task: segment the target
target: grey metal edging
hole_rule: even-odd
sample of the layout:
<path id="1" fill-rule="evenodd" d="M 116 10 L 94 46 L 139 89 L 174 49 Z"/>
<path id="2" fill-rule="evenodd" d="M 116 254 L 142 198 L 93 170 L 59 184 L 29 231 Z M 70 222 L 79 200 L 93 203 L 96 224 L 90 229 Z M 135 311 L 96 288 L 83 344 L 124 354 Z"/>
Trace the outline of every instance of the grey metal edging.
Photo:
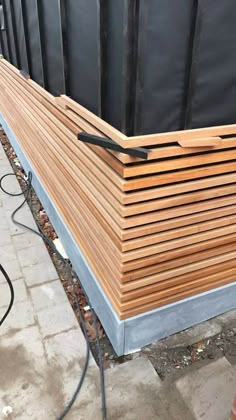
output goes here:
<path id="1" fill-rule="evenodd" d="M 17 139 L 13 131 L 1 113 L 0 114 L 0 122 L 26 172 L 32 171 L 33 177 L 33 186 L 49 217 L 57 233 L 60 238 L 78 276 L 115 350 L 118 355 L 128 354 L 146 345 L 216 316 L 225 312 L 236 308 L 236 282 L 163 307 L 125 320 L 121 321 L 116 314 L 94 275 L 78 245 L 74 239 L 56 207 L 49 195 L 43 186 L 33 166 L 21 148 Z"/>
<path id="2" fill-rule="evenodd" d="M 127 354 L 135 349 L 140 348 L 148 344 L 161 339 L 212 318 L 220 314 L 236 308 L 236 282 L 198 295 L 157 309 L 129 319 L 125 323 L 125 354 Z"/>

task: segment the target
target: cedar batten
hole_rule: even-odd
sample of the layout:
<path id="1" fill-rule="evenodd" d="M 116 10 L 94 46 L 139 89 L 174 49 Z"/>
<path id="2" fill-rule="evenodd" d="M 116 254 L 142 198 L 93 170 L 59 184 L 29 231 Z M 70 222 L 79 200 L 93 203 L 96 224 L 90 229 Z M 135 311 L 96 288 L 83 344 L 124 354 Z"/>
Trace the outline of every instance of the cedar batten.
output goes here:
<path id="1" fill-rule="evenodd" d="M 157 143 L 153 142 L 154 136 L 142 136 L 140 141 L 136 141 L 135 146 L 147 146 L 149 150 L 148 161 L 78 141 L 77 136 L 81 131 L 112 139 L 121 145 L 132 142 L 132 138 L 126 136 L 66 96 L 56 98 L 33 81 L 22 76 L 19 71 L 5 60 L 0 59 L 0 110 L 20 142 L 20 146 L 31 162 L 40 179 L 81 249 L 86 259 L 118 316 L 122 320 L 219 287 L 235 281 L 236 233 L 236 136 L 224 136 L 230 133 L 235 135 L 236 129 L 232 125 L 179 132 L 176 139 L 169 133 L 156 135 Z M 204 139 L 198 146 L 195 139 Z M 181 146 L 181 133 L 185 142 Z M 212 138 L 217 139 L 212 145 Z"/>

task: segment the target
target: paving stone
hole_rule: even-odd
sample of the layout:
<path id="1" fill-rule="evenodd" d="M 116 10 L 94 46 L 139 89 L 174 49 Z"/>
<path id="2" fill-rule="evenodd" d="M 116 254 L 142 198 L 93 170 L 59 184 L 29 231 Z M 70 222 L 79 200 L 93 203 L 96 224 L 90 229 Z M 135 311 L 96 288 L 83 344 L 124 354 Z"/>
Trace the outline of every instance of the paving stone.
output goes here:
<path id="1" fill-rule="evenodd" d="M 38 359 L 37 362 L 44 357 L 46 357 L 46 355 L 39 329 L 37 325 L 35 326 L 30 326 L 22 329 L 13 333 L 6 334 L 4 335 L 0 335 L 0 343 L 1 349 L 0 356 L 1 358 L 2 350 L 15 347 L 17 348 L 22 346 L 25 347 L 27 353 L 32 355 L 33 359 Z M 0 363 L 0 373 L 4 366 Z"/>
<path id="2" fill-rule="evenodd" d="M 21 205 L 25 197 L 21 196 L 18 196 L 12 197 L 5 194 L 3 194 L 2 197 L 2 201 L 5 212 L 11 212 Z M 22 210 L 19 211 L 19 214 L 25 211 L 25 209 L 27 209 L 26 205 Z"/>
<path id="3" fill-rule="evenodd" d="M 76 319 L 72 309 L 68 303 L 64 304 L 61 304 L 41 311 L 37 313 L 38 321 L 41 329 L 41 333 L 44 338 L 48 336 L 57 334 L 61 332 L 64 332 L 73 328 L 78 327 L 78 323 Z"/>
<path id="4" fill-rule="evenodd" d="M 2 264 L 3 265 L 4 265 L 6 261 L 12 261 L 17 259 L 17 256 L 14 248 L 12 244 L 8 245 L 2 246 L 0 248 L 0 260 Z"/>
<path id="5" fill-rule="evenodd" d="M 18 214 L 17 212 L 16 219 L 17 221 L 33 229 L 37 230 L 37 226 L 35 222 L 31 212 L 27 206 L 23 211 L 20 210 Z M 6 216 L 8 225 L 11 235 L 16 235 L 21 234 L 26 232 L 27 231 L 23 228 L 15 224 L 11 219 L 12 214 L 12 210 L 6 210 Z"/>
<path id="6" fill-rule="evenodd" d="M 44 245 L 43 241 L 40 237 L 33 233 L 29 232 L 26 232 L 21 234 L 12 236 L 12 241 L 14 246 L 16 250 L 20 250 L 28 248 L 34 246 L 40 245 L 44 247 Z"/>
<path id="7" fill-rule="evenodd" d="M 6 320 L 1 327 L 0 334 L 2 335 L 8 333 L 12 330 L 13 331 L 21 329 L 23 329 L 34 324 L 35 324 L 35 320 L 33 308 L 31 303 L 28 298 L 28 300 L 24 302 L 15 303 L 12 309 Z M 1 308 L 1 314 L 3 315 L 7 308 L 8 307 L 3 307 L 5 308 Z"/>
<path id="8" fill-rule="evenodd" d="M 23 267 L 22 270 L 26 283 L 29 286 L 34 286 L 40 284 L 45 283 L 48 281 L 56 280 L 58 277 L 58 275 L 54 266 L 51 260 L 50 261 L 46 261 L 39 264 L 31 265 L 33 266 Z"/>
<path id="9" fill-rule="evenodd" d="M 0 207 L 0 233 L 1 231 L 0 235 L 1 234 L 3 230 L 4 231 L 8 229 L 8 225 L 6 216 L 5 211 L 3 207 Z"/>
<path id="10" fill-rule="evenodd" d="M 200 324 L 194 326 L 186 330 L 179 333 L 173 335 L 161 341 L 165 346 L 173 348 L 178 347 L 185 347 L 190 346 L 201 341 L 215 336 L 221 333 L 222 328 L 217 322 L 207 321 Z"/>
<path id="11" fill-rule="evenodd" d="M 48 365 L 41 337 L 37 327 L 31 327 L 23 329 L 15 334 L 11 334 L 0 337 L 0 345 L 1 349 L 0 356 L 0 375 L 1 379 L 0 390 L 0 413 L 2 413 L 2 408 L 7 405 L 13 407 L 13 415 L 9 418 L 25 420 L 31 419 L 38 420 L 44 419 L 51 420 L 55 420 L 60 412 L 65 403 L 63 394 L 61 390 L 63 386 L 60 379 L 60 373 L 51 369 Z"/>
<path id="12" fill-rule="evenodd" d="M 26 267 L 44 262 L 49 262 L 52 264 L 50 257 L 47 250 L 45 246 L 41 246 L 43 245 L 41 243 L 40 245 L 32 246 L 29 248 L 22 249 L 18 251 L 17 252 L 18 258 L 20 262 L 21 268 Z"/>
<path id="13" fill-rule="evenodd" d="M 15 175 L 11 176 L 9 176 L 4 179 L 3 178 L 2 186 L 6 191 L 12 194 L 18 194 L 22 191 L 18 181 Z M 7 170 L 7 165 L 0 165 L 0 177 L 8 173 L 13 173 L 13 170 L 10 164 Z"/>
<path id="14" fill-rule="evenodd" d="M 31 290 L 30 291 L 34 307 L 36 312 L 62 303 L 67 304 L 68 300 L 66 294 L 60 281 L 61 280 L 56 280 L 56 281 L 35 287 L 31 288 Z"/>
<path id="15" fill-rule="evenodd" d="M 112 369 L 106 371 L 106 385 L 107 407 L 108 411 L 107 415 L 108 419 L 141 420 L 167 420 L 163 409 L 161 400 L 158 397 L 162 384 L 159 378 L 151 364 L 145 357 L 131 361 L 127 362 Z M 75 407 L 72 413 L 72 419 L 91 420 L 95 419 L 98 420 L 102 419 L 101 414 L 101 408 L 100 387 L 98 373 L 96 378 L 96 372 L 91 370 L 88 376 L 86 384 L 82 389 L 80 397 L 75 403 Z"/>
<path id="16" fill-rule="evenodd" d="M 189 406 L 195 415 L 196 420 L 228 420 L 236 389 L 236 368 L 235 370 L 224 357 L 214 362 L 190 373 L 176 382 L 176 385 L 187 406 Z"/>
<path id="17" fill-rule="evenodd" d="M 6 154 L 5 151 L 1 145 L 0 150 L 0 169 L 3 165 L 4 166 L 8 165 L 9 168 L 11 166 L 8 159 Z"/>
<path id="18" fill-rule="evenodd" d="M 8 166 L 10 166 L 10 164 L 8 160 L 7 156 L 4 149 L 3 148 L 2 146 L 0 149 L 0 167 L 2 167 L 2 165 L 6 165 L 5 161 L 6 163 L 7 161 Z"/>
<path id="19" fill-rule="evenodd" d="M 85 360 L 86 352 L 87 347 L 85 339 L 81 329 L 77 327 L 77 329 L 56 335 L 53 337 L 44 340 L 44 343 L 49 363 L 59 365 L 67 372 L 68 366 L 72 367 L 72 365 L 82 368 Z M 90 358 L 90 366 L 96 366 L 94 358 Z"/>
<path id="20" fill-rule="evenodd" d="M 16 280 L 23 277 L 23 276 L 19 262 L 16 258 L 15 260 L 5 261 L 1 261 L 2 264 L 5 270 L 12 281 Z M 0 284 L 5 282 L 5 277 L 4 279 L 1 275 L 0 277 Z"/>
<path id="21" fill-rule="evenodd" d="M 108 371 L 106 377 L 106 381 L 108 392 L 108 400 L 109 414 L 110 418 L 116 418 L 115 416 L 119 413 L 121 418 L 129 420 L 146 419 L 162 419 L 160 402 L 158 399 L 158 393 L 162 385 L 162 383 L 156 372 L 150 362 L 146 358 L 141 358 L 126 363 Z"/>
<path id="22" fill-rule="evenodd" d="M 6 230 L 0 230 L 0 247 L 7 245 L 13 244 L 12 243 L 11 236 L 9 231 L 8 229 Z"/>
<path id="23" fill-rule="evenodd" d="M 5 155 L 4 159 L 0 154 L 0 177 L 1 177 L 6 174 L 8 173 L 12 173 L 13 171 L 12 167 L 9 163 L 8 159 Z"/>
<path id="24" fill-rule="evenodd" d="M 10 165 L 7 157 L 6 156 L 0 155 L 0 177 L 1 177 L 6 174 L 8 173 L 12 173 L 13 171 L 11 165 Z"/>
<path id="25" fill-rule="evenodd" d="M 14 304 L 18 302 L 23 302 L 27 300 L 28 298 L 27 292 L 23 278 L 15 281 L 13 285 L 14 289 Z M 2 307 L 7 306 L 10 301 L 10 290 L 8 284 L 6 282 L 1 285 L 0 302 L 0 307 Z"/>

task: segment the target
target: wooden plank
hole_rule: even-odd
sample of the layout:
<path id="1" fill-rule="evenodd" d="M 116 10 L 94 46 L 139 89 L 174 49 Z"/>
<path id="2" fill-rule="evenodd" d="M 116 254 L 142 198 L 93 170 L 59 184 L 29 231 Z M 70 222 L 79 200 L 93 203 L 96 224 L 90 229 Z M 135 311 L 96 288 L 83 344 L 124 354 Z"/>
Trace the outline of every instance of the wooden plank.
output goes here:
<path id="1" fill-rule="evenodd" d="M 221 145 L 222 139 L 221 137 L 207 137 L 205 138 L 198 139 L 182 140 L 178 140 L 178 142 L 181 147 L 187 148 L 191 148 L 209 147 L 213 147 Z"/>
<path id="2" fill-rule="evenodd" d="M 66 109 L 68 108 L 72 110 L 101 131 L 107 136 L 111 139 L 118 143 L 118 144 L 123 145 L 125 140 L 128 138 L 125 135 L 97 116 L 68 97 L 64 95 L 61 95 L 60 97 L 56 99 L 56 102 L 60 105 Z"/>
<path id="3" fill-rule="evenodd" d="M 147 281 L 146 277 L 149 277 L 154 274 L 160 273 L 164 271 L 183 266 L 194 262 L 199 261 L 228 252 L 235 250 L 236 243 L 232 242 L 225 245 L 207 249 L 203 251 L 198 252 L 188 255 L 181 256 L 177 258 L 172 259 L 152 265 L 136 270 L 130 271 L 121 275 L 122 287 L 121 289 L 123 293 L 136 288 L 140 288 L 150 284 Z"/>
<path id="4" fill-rule="evenodd" d="M 235 269 L 231 269 L 224 272 L 217 273 L 206 278 L 195 281 L 195 287 L 189 290 L 188 289 L 183 291 L 183 286 L 176 287 L 174 295 L 168 296 L 160 297 L 166 294 L 164 291 L 162 295 L 160 291 L 159 293 L 160 299 L 143 304 L 142 305 L 126 309 L 125 308 L 129 306 L 128 304 L 123 308 L 120 314 L 120 319 L 125 319 L 154 309 L 160 307 L 170 304 L 189 297 L 198 295 L 198 294 L 235 282 Z M 212 278 L 214 280 L 211 282 Z M 217 280 L 214 279 L 217 278 Z"/>
<path id="5" fill-rule="evenodd" d="M 139 306 L 141 307 L 131 309 L 124 312 L 119 312 L 119 316 L 121 320 L 123 320 L 152 310 L 158 308 L 174 303 L 193 296 L 196 296 L 207 291 L 216 289 L 223 286 L 234 283 L 235 279 L 235 274 L 232 274 L 227 277 L 223 277 L 227 274 L 230 274 L 230 270 L 229 273 L 222 273 L 219 280 L 211 283 L 196 287 L 191 290 L 186 291 L 167 298 L 161 299 L 157 302 L 153 302 L 145 305 Z M 205 279 L 208 280 L 210 279 Z"/>
<path id="6" fill-rule="evenodd" d="M 219 271 L 223 271 L 225 269 L 233 267 L 236 269 L 234 262 L 235 254 L 235 246 L 233 247 L 234 251 L 218 255 L 185 265 L 155 274 L 147 278 L 144 286 L 142 282 L 137 280 L 129 284 L 129 290 L 126 289 L 121 298 L 121 301 L 124 302 L 151 294 L 160 290 L 167 289 L 173 286 L 181 284 L 185 284 L 190 281 L 216 272 L 215 266 L 218 265 Z M 135 287 L 130 287 L 135 285 Z M 123 293 L 124 289 L 122 289 Z"/>
<path id="7" fill-rule="evenodd" d="M 124 143 L 126 144 L 121 146 L 127 148 L 132 147 L 145 147 L 153 145 L 162 144 L 169 142 L 182 141 L 186 140 L 199 139 L 216 136 L 235 135 L 236 131 L 236 124 L 222 126 L 210 127 L 173 132 L 170 132 L 158 134 L 153 134 L 137 136 L 129 137 Z"/>
<path id="8" fill-rule="evenodd" d="M 184 205 L 180 206 L 148 213 L 140 216 L 132 216 L 123 220 L 122 225 L 124 229 L 148 224 L 182 216 L 200 212 L 214 208 L 216 208 L 215 205 L 218 207 L 227 205 L 227 203 L 233 204 L 236 196 L 233 194 L 229 196 L 229 202 L 227 198 L 223 198 L 219 195 L 215 195 L 220 198 L 214 200 L 214 199 L 202 201 L 198 203 Z M 224 196 L 224 191 L 222 191 L 222 192 Z M 234 188 L 232 186 L 232 191 Z"/>
<path id="9" fill-rule="evenodd" d="M 142 164 L 134 165 L 124 168 L 123 172 L 123 176 L 126 178 L 143 175 L 157 173 L 186 168 L 206 165 L 218 162 L 229 161 L 235 160 L 236 156 L 236 150 L 232 149 L 234 150 L 219 152 L 215 152 L 204 154 L 199 155 L 201 156 L 193 156 L 182 158 L 176 159 L 162 160 L 150 163 L 148 162 Z"/>
<path id="10" fill-rule="evenodd" d="M 225 185 L 220 187 L 212 188 L 207 188 L 200 191 L 195 192 L 195 191 L 189 193 L 179 194 L 172 196 L 168 197 L 160 198 L 156 200 L 146 201 L 142 203 L 138 203 L 127 206 L 121 206 L 120 209 L 117 205 L 117 210 L 119 210 L 121 216 L 125 217 L 152 212 L 158 210 L 162 210 L 166 208 L 175 207 L 194 202 L 198 202 L 217 197 L 218 196 L 228 195 L 236 193 L 235 175 L 229 175 L 229 179 L 231 180 L 231 184 L 227 186 Z M 224 184 L 228 184 L 227 182 Z"/>
<path id="11" fill-rule="evenodd" d="M 229 234 L 236 233 L 236 224 L 234 224 L 229 226 L 210 230 L 211 231 L 204 232 L 197 234 L 190 235 L 179 239 L 175 239 L 158 244 L 147 246 L 143 248 L 130 251 L 123 253 L 121 259 L 123 263 L 146 257 L 151 255 L 160 253 L 165 251 L 182 247 L 199 242 L 206 241 L 210 239 Z"/>
<path id="12" fill-rule="evenodd" d="M 115 211 L 112 210 L 109 204 L 106 203 L 101 195 L 99 195 L 100 201 L 102 205 L 104 208 L 108 207 L 108 211 L 110 215 L 116 219 L 117 219 L 118 216 L 116 215 Z M 129 214 L 129 210 L 124 209 L 120 208 L 120 214 L 123 216 L 127 214 Z M 160 207 L 160 208 L 164 208 L 165 206 L 165 204 L 161 202 Z M 141 205 L 140 208 L 139 212 L 143 212 L 143 205 Z M 188 202 L 188 198 L 187 196 L 184 196 L 185 202 Z M 150 205 L 153 205 L 153 210 L 155 209 L 154 204 L 154 203 Z M 118 223 L 122 223 L 123 222 L 119 219 Z M 208 199 L 210 196 L 211 195 L 207 193 Z M 227 190 L 223 189 L 225 190 L 223 191 L 227 193 Z M 156 203 L 158 209 L 158 202 L 157 204 Z M 191 200 L 191 196 L 189 199 L 190 200 Z M 84 182 L 86 181 L 84 178 Z M 93 188 L 92 185 L 91 188 Z M 98 191 L 97 194 L 99 194 Z M 105 217 L 107 217 L 106 214 Z M 178 198 L 177 201 L 178 203 Z M 167 206 L 168 208 L 168 203 Z M 103 211 L 102 209 L 101 211 Z M 96 195 L 96 192 L 95 193 Z M 118 206 L 117 207 L 118 209 Z"/>
<path id="13" fill-rule="evenodd" d="M 192 191 L 202 190 L 202 189 L 214 187 L 218 185 L 225 185 L 236 181 L 236 174 L 234 173 L 224 175 L 211 177 L 192 181 L 177 183 L 168 186 L 160 187 L 134 192 L 123 194 L 122 199 L 122 204 L 131 204 L 140 202 L 144 202 L 149 200 L 153 200 L 157 198 L 168 197 L 179 194 Z"/>
<path id="14" fill-rule="evenodd" d="M 158 299 L 160 291 L 165 291 L 167 297 L 176 292 L 176 287 L 183 285 L 182 290 L 186 290 L 192 286 L 194 280 L 201 279 L 209 275 L 221 273 L 221 272 L 230 268 L 234 269 L 236 274 L 236 268 L 233 259 L 232 253 L 224 254 L 224 255 L 209 259 L 209 265 L 207 265 L 207 259 L 188 266 L 181 267 L 177 269 L 158 274 L 156 276 L 158 280 L 157 280 L 148 286 L 129 291 L 122 295 L 121 300 L 124 303 L 129 303 L 133 300 L 139 300 L 142 304 L 149 301 L 153 301 L 157 298 Z M 221 261 L 218 263 L 215 261 Z"/>
<path id="15" fill-rule="evenodd" d="M 55 186 L 55 185 L 54 183 L 53 190 L 54 192 Z M 76 226 L 77 228 L 78 231 L 78 226 Z M 49 171 L 48 167 L 47 170 Z M 93 241 L 90 242 L 93 243 Z M 103 253 L 104 255 L 106 254 L 104 253 Z M 66 205 L 65 208 L 66 210 Z M 91 219 L 91 214 L 90 217 Z M 78 224 L 78 219 L 77 222 Z M 96 235 L 95 238 L 96 240 Z M 50 169 L 50 166 L 49 167 Z M 68 204 L 68 201 L 67 202 Z M 64 207 L 63 208 L 64 210 Z M 83 227 L 83 224 L 82 225 Z M 96 227 L 96 224 L 95 225 Z M 89 235 L 89 232 L 88 233 Z M 86 235 L 87 237 L 87 234 Z M 95 249 L 96 251 L 96 248 Z"/>
<path id="16" fill-rule="evenodd" d="M 170 133 L 159 136 L 158 141 L 150 151 L 149 162 L 135 160 L 122 154 L 111 153 L 95 146 L 91 147 L 77 141 L 76 135 L 79 129 L 99 135 L 108 136 L 103 130 L 104 122 L 92 115 L 68 98 L 69 108 L 64 110 L 54 98 L 31 80 L 26 81 L 12 66 L 0 59 L 0 108 L 13 128 L 23 149 L 30 159 L 44 186 L 57 207 L 120 319 L 135 315 L 204 291 L 235 281 L 236 232 L 235 175 L 236 132 L 232 138 L 218 139 L 212 149 L 206 148 L 203 140 L 208 137 L 225 135 L 229 127 L 222 127 L 220 133 L 190 134 L 182 140 Z M 119 132 L 114 132 L 112 127 L 105 126 L 105 130 L 112 130 L 112 135 L 119 136 Z M 191 147 L 181 148 L 177 141 Z M 131 140 L 125 137 L 125 145 Z"/>
<path id="17" fill-rule="evenodd" d="M 185 256 L 191 255 L 197 252 L 205 251 L 222 245 L 226 245 L 232 243 L 236 241 L 236 234 L 228 234 L 230 235 L 225 235 L 221 237 L 214 238 L 207 241 L 200 242 L 198 243 L 185 246 L 158 254 L 154 254 L 148 257 L 137 259 L 139 260 L 133 260 L 123 264 L 122 269 L 122 273 L 130 272 L 134 270 L 137 270 L 155 265 L 171 260 L 182 257 L 187 257 Z"/>
<path id="18" fill-rule="evenodd" d="M 147 182 L 149 183 L 153 181 L 154 180 L 142 180 L 142 179 L 138 181 L 139 185 L 139 188 L 142 187 L 142 183 L 144 182 L 147 183 Z M 116 170 L 120 173 L 122 173 L 122 171 L 121 167 L 117 167 Z M 202 169 L 199 168 L 199 171 L 196 172 L 199 172 L 199 177 L 201 174 Z M 163 180 L 164 183 L 167 183 L 168 181 L 168 176 L 166 180 Z M 189 172 L 188 177 L 192 176 L 191 175 Z M 232 139 L 228 139 L 229 141 L 233 141 Z M 112 164 L 111 162 L 109 163 L 114 165 L 114 161 Z M 172 180 L 173 180 L 173 176 L 171 175 Z M 108 159 L 109 160 L 107 156 L 106 155 L 106 159 Z M 131 187 L 127 187 L 128 190 Z M 207 170 L 209 171 L 209 167 Z M 226 170 L 228 169 L 226 168 L 225 168 Z M 132 185 L 130 184 L 129 184 L 130 186 Z M 220 169 L 219 171 L 221 172 Z M 159 181 L 160 183 L 160 178 Z M 207 175 L 206 173 L 205 175 Z M 179 174 L 178 175 L 179 177 Z M 133 185 L 133 182 L 132 183 Z"/>
<path id="19" fill-rule="evenodd" d="M 236 163 L 234 160 L 233 162 L 216 164 L 209 166 L 205 166 L 201 167 L 175 171 L 173 171 L 166 173 L 161 173 L 157 175 L 153 175 L 141 177 L 137 177 L 133 179 L 126 179 L 123 189 L 125 191 L 131 191 L 163 185 L 172 184 L 184 181 L 203 178 L 219 174 L 222 174 L 231 172 L 235 172 L 236 168 Z"/>
<path id="20" fill-rule="evenodd" d="M 195 224 L 191 224 L 187 226 L 175 229 L 168 229 L 163 232 L 159 232 L 156 234 L 152 234 L 145 236 L 142 238 L 134 239 L 124 242 L 122 246 L 122 251 L 125 252 L 136 249 L 160 243 L 174 239 L 176 239 L 203 232 L 229 225 L 236 224 L 236 214 L 235 214 L 216 219 L 210 220 Z"/>
<path id="21" fill-rule="evenodd" d="M 125 241 L 135 238 L 140 237 L 144 237 L 155 233 L 162 232 L 177 228 L 182 227 L 201 222 L 210 220 L 224 216 L 229 215 L 235 214 L 235 204 L 234 206 L 235 198 L 230 197 L 221 198 L 211 201 L 214 201 L 213 205 L 211 210 L 206 210 L 198 213 L 187 215 L 165 220 L 158 222 L 132 228 L 123 231 L 122 239 Z"/>

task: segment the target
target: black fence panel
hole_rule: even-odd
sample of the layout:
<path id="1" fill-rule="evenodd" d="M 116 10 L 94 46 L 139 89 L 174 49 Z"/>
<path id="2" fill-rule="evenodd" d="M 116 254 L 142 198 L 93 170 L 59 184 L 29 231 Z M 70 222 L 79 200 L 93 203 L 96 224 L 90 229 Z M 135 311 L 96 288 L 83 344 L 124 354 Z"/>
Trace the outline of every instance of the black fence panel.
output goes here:
<path id="1" fill-rule="evenodd" d="M 44 80 L 43 61 L 41 43 L 41 39 L 39 21 L 39 15 L 38 4 L 39 0 L 24 0 L 23 6 L 23 10 L 25 25 L 25 30 L 27 45 L 29 69 L 30 76 L 39 84 L 44 87 Z"/>
<path id="2" fill-rule="evenodd" d="M 131 28 L 132 18 L 134 15 L 135 2 L 128 2 L 125 0 L 121 0 L 115 3 L 113 0 L 107 0 L 107 7 L 105 19 L 106 19 L 106 40 L 104 48 L 104 52 L 106 63 L 105 87 L 106 95 L 106 102 L 105 117 L 107 121 L 116 127 L 126 132 L 132 127 L 132 121 L 127 118 L 127 110 L 130 97 L 129 93 L 130 89 L 130 78 L 128 74 L 128 69 L 129 55 L 132 55 L 129 35 Z"/>
<path id="3" fill-rule="evenodd" d="M 100 0 L 80 0 L 78 6 L 78 0 L 66 0 L 66 26 L 67 30 L 66 35 L 67 49 L 68 79 L 70 96 L 97 114 L 101 113 L 101 71 L 100 39 L 101 35 L 100 30 Z"/>
<path id="4" fill-rule="evenodd" d="M 0 52 L 13 64 L 29 73 L 32 78 L 55 96 L 65 93 L 128 135 L 144 134 L 231 123 L 236 123 L 235 103 L 236 99 L 236 60 L 234 50 L 236 39 L 236 0 L 223 1 L 219 0 L 47 0 L 0 0 L 1 11 Z"/>
<path id="5" fill-rule="evenodd" d="M 184 128 L 186 97 L 186 89 L 188 85 L 192 42 L 192 27 L 195 16 L 195 0 L 180 0 L 173 2 L 173 0 L 140 0 L 139 21 L 139 32 L 137 68 L 138 70 L 136 91 L 135 122 L 134 130 L 136 134 L 148 134 L 153 132 L 176 131 Z"/>
<path id="6" fill-rule="evenodd" d="M 16 40 L 16 33 L 13 25 L 13 18 L 12 13 L 13 15 L 12 8 L 12 4 L 11 0 L 2 0 L 3 9 L 6 27 L 7 32 L 8 44 L 10 59 L 10 61 L 13 65 L 18 66 L 19 60 L 17 55 Z"/>
<path id="7" fill-rule="evenodd" d="M 24 22 L 22 10 L 22 0 L 12 0 L 12 6 L 13 6 L 12 10 L 13 20 L 15 28 L 16 34 L 16 47 L 18 52 L 19 64 L 18 62 L 19 69 L 25 71 L 23 72 L 29 73 L 29 69 L 28 58 L 26 43 Z"/>
<path id="8" fill-rule="evenodd" d="M 236 4 L 235 0 L 228 0 L 224 2 L 217 0 L 199 0 L 198 21 L 195 36 L 195 46 L 191 85 L 191 96 L 189 99 L 189 111 L 188 126 L 193 128 L 236 123 L 236 56 L 235 52 L 236 40 Z"/>
<path id="9" fill-rule="evenodd" d="M 61 4 L 60 0 L 41 0 L 38 4 L 40 16 L 40 24 L 42 45 L 42 49 L 44 66 L 45 86 L 53 95 L 57 96 L 66 92 L 65 81 L 64 55 L 63 50 L 62 30 L 61 13 Z"/>
<path id="10" fill-rule="evenodd" d="M 0 36 L 1 50 L 3 55 L 10 61 L 10 55 L 8 43 L 6 26 L 5 15 L 4 10 L 2 4 L 0 4 Z"/>

